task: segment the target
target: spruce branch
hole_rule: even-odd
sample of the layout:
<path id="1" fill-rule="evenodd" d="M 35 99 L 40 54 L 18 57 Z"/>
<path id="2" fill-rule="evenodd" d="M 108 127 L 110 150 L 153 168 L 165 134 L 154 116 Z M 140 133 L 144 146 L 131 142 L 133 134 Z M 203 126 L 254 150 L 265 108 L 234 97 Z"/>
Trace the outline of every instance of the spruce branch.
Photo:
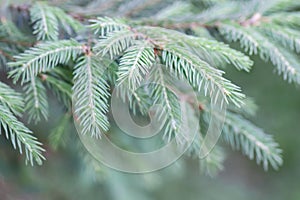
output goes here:
<path id="1" fill-rule="evenodd" d="M 161 65 L 156 65 L 154 69 L 152 70 L 150 80 L 154 82 L 150 84 L 150 96 L 153 101 L 153 105 L 157 104 L 161 104 L 161 110 L 156 114 L 159 120 L 165 123 L 164 133 L 164 137 L 169 143 L 173 135 L 180 146 L 181 145 L 185 144 L 184 138 L 180 137 L 180 127 L 182 122 L 181 115 L 181 108 L 178 97 L 175 94 L 169 87 L 171 80 L 163 69 Z"/>
<path id="2" fill-rule="evenodd" d="M 44 155 L 43 157 L 42 152 L 45 150 L 41 147 L 41 143 L 37 141 L 37 138 L 31 135 L 32 132 L 19 121 L 17 119 L 6 106 L 0 104 L 0 124 L 1 128 L 0 135 L 3 129 L 5 135 L 7 139 L 10 139 L 14 149 L 19 149 L 20 154 L 22 154 L 24 149 L 26 157 L 26 163 L 29 162 L 33 165 L 34 161 L 39 164 L 42 164 L 43 160 L 45 160 Z"/>
<path id="3" fill-rule="evenodd" d="M 46 91 L 46 89 L 39 78 L 32 76 L 32 77 L 29 83 L 28 83 L 24 86 L 25 106 L 25 112 L 28 113 L 29 118 L 28 119 L 29 122 L 33 121 L 36 123 L 40 121 L 43 118 L 47 120 L 48 119 L 48 115 L 49 109 L 47 96 Z"/>
<path id="4" fill-rule="evenodd" d="M 119 56 L 128 48 L 134 44 L 136 36 L 134 32 L 127 30 L 122 30 L 115 33 L 109 33 L 105 36 L 101 37 L 93 49 L 96 53 L 98 55 L 104 56 L 107 55 L 113 60 Z"/>
<path id="5" fill-rule="evenodd" d="M 298 27 L 299 29 L 300 23 L 299 25 L 300 16 L 300 12 L 285 12 L 281 13 L 275 13 L 269 16 L 268 17 L 269 22 L 272 23 L 278 24 L 279 26 L 292 28 L 297 30 Z"/>
<path id="6" fill-rule="evenodd" d="M 228 104 L 229 100 L 238 106 L 242 103 L 244 96 L 240 91 L 240 88 L 232 83 L 226 79 L 222 77 L 223 72 L 211 66 L 186 50 L 178 46 L 172 45 L 168 45 L 162 53 L 162 58 L 163 62 L 170 71 L 175 73 L 179 78 L 184 78 L 194 87 L 199 91 L 203 90 L 205 95 L 210 95 L 210 96 L 214 102 L 217 99 L 219 95 L 222 99 L 222 105 L 224 101 Z"/>
<path id="7" fill-rule="evenodd" d="M 201 52 L 205 54 L 209 54 L 210 56 L 219 60 L 227 63 L 232 64 L 239 70 L 243 70 L 249 72 L 251 67 L 253 63 L 248 56 L 246 56 L 240 52 L 235 50 L 231 48 L 227 45 L 223 43 L 215 41 L 216 40 L 208 40 L 208 39 L 190 36 L 189 40 L 186 41 L 186 45 L 190 47 L 198 48 L 202 50 Z"/>
<path id="8" fill-rule="evenodd" d="M 37 37 L 38 40 L 57 40 L 59 32 L 58 28 L 59 24 L 58 20 L 47 4 L 43 2 L 38 2 L 34 4 L 30 10 L 31 22 L 32 22 L 34 31 L 33 32 Z"/>
<path id="9" fill-rule="evenodd" d="M 220 28 L 222 33 L 228 41 L 239 41 L 244 49 L 251 53 L 258 54 L 262 59 L 266 61 L 270 60 L 277 68 L 278 73 L 283 75 L 284 80 L 288 80 L 290 82 L 300 83 L 299 76 L 299 72 L 300 68 L 297 56 L 283 47 L 282 45 L 278 44 L 278 41 L 274 41 L 273 38 L 274 36 L 271 37 L 258 28 L 249 27 L 245 28 L 237 25 L 233 26 L 227 26 L 229 25 L 222 26 L 221 24 Z M 281 36 L 279 39 L 282 43 L 288 42 Z M 295 43 L 292 38 L 288 41 Z M 276 33 L 277 37 L 278 35 L 280 33 Z"/>
<path id="10" fill-rule="evenodd" d="M 95 137 L 101 137 L 101 134 L 109 129 L 109 124 L 107 116 L 108 108 L 108 99 L 110 96 L 109 90 L 109 86 L 103 76 L 104 68 L 103 64 L 100 59 L 93 55 L 90 51 L 89 53 L 79 58 L 75 67 L 74 76 L 73 97 L 74 101 L 74 113 L 81 129 L 81 134 L 90 134 Z"/>
<path id="11" fill-rule="evenodd" d="M 233 148 L 237 149 L 241 149 L 243 154 L 247 155 L 251 160 L 255 158 L 258 164 L 262 163 L 265 170 L 267 170 L 270 164 L 274 169 L 278 169 L 278 167 L 282 165 L 282 159 L 281 154 L 282 150 L 277 146 L 279 146 L 274 140 L 272 136 L 267 134 L 261 129 L 257 127 L 237 114 L 232 113 L 227 111 L 227 114 L 223 130 L 223 135 L 225 139 Z"/>
<path id="12" fill-rule="evenodd" d="M 15 91 L 7 85 L 1 82 L 0 83 L 0 101 L 2 105 L 8 107 L 10 110 L 14 115 L 21 116 L 21 112 L 22 114 L 24 104 L 23 99 L 21 94 Z"/>
<path id="13" fill-rule="evenodd" d="M 288 27 L 284 27 L 274 24 L 272 24 L 268 23 L 270 24 L 265 24 L 265 25 L 259 28 L 263 33 L 269 36 L 272 40 L 276 41 L 282 45 L 287 48 L 289 48 L 297 53 L 299 53 L 300 51 L 300 32 L 295 30 Z"/>
<path id="14" fill-rule="evenodd" d="M 235 42 L 239 41 L 240 44 L 243 49 L 251 55 L 256 54 L 258 54 L 258 50 L 259 44 L 257 40 L 254 36 L 251 35 L 251 29 L 243 27 L 236 23 L 228 22 L 226 21 L 219 25 L 219 30 L 222 35 L 225 36 L 226 40 L 230 42 Z"/>
<path id="15" fill-rule="evenodd" d="M 190 48 L 199 49 L 202 54 L 208 55 L 223 62 L 234 65 L 237 69 L 242 70 L 249 71 L 253 63 L 250 58 L 242 53 L 231 48 L 228 45 L 218 41 L 201 37 L 197 37 L 184 34 L 177 31 L 156 27 L 150 27 L 144 26 L 146 27 L 137 27 L 136 30 L 138 33 L 142 33 L 144 36 L 143 38 L 147 39 L 150 38 L 153 43 L 162 48 L 168 44 L 176 44 L 185 48 Z M 177 39 L 180 38 L 180 40 Z"/>
<path id="16" fill-rule="evenodd" d="M 76 32 L 78 32 L 84 28 L 82 24 L 68 15 L 61 9 L 57 7 L 53 7 L 44 2 L 36 2 L 30 9 L 31 23 L 32 21 L 34 31 L 33 32 L 37 37 L 38 40 L 57 40 L 59 35 L 59 27 L 61 22 L 62 26 L 67 33 L 71 34 L 73 32 L 69 29 L 71 28 Z"/>
<path id="17" fill-rule="evenodd" d="M 78 16 L 82 19 L 89 19 L 90 10 L 95 11 L 91 2 L 79 16 L 71 10 L 70 15 L 58 7 L 51 6 L 44 2 L 39 2 L 19 9 L 29 11 L 34 35 L 40 40 L 52 40 L 37 43 L 29 37 L 25 37 L 22 31 L 13 23 L 3 18 L 0 24 L 0 60 L 12 60 L 9 64 L 13 69 L 9 74 L 15 82 L 19 81 L 25 85 L 25 110 L 29 115 L 29 120 L 37 121 L 48 116 L 48 104 L 45 85 L 70 109 L 72 97 L 74 105 L 74 117 L 82 133 L 98 137 L 109 129 L 108 108 L 110 93 L 110 86 L 117 88 L 119 97 L 128 102 L 133 113 L 147 114 L 152 104 L 162 104 L 162 110 L 156 114 L 165 124 L 165 137 L 168 142 L 174 136 L 179 145 L 184 146 L 189 138 L 189 127 L 180 127 L 187 121 L 191 124 L 200 123 L 193 106 L 187 98 L 185 102 L 174 94 L 170 85 L 179 80 L 186 80 L 203 99 L 202 92 L 214 102 L 221 97 L 223 103 L 228 103 L 228 114 L 225 120 L 224 137 L 233 148 L 238 148 L 251 159 L 256 158 L 257 163 L 262 163 L 266 170 L 270 164 L 275 169 L 282 165 L 281 151 L 274 139 L 242 116 L 254 115 L 255 109 L 242 92 L 240 88 L 224 78 L 224 66 L 231 65 L 238 69 L 249 72 L 253 63 L 248 56 L 220 41 L 222 35 L 228 43 L 238 42 L 249 55 L 259 55 L 263 60 L 272 62 L 287 81 L 300 84 L 300 69 L 299 60 L 300 44 L 299 40 L 300 14 L 295 10 L 300 4 L 292 0 L 268 0 L 268 4 L 260 1 L 228 1 L 206 0 L 202 1 L 182 2 L 171 4 L 158 1 L 149 2 L 154 5 L 142 13 L 146 4 L 141 4 L 142 1 L 123 2 L 113 1 L 100 9 L 112 16 L 135 16 L 134 20 L 128 19 L 101 17 L 91 20 L 87 30 L 71 16 Z M 20 95 L 4 84 L 0 82 L 0 108 L 4 110 L 0 115 L 0 123 L 6 134 L 12 140 L 13 146 L 22 150 L 21 143 L 29 153 L 26 159 L 31 162 L 35 159 L 39 162 L 43 159 L 40 144 L 27 128 L 15 118 L 21 115 L 23 103 Z M 222 164 L 225 157 L 221 149 L 217 148 L 204 159 L 200 161 L 201 169 L 211 176 L 223 168 Z M 68 114 L 62 118 L 61 123 L 50 136 L 56 145 L 62 141 L 70 118 Z M 198 129 L 198 134 L 190 150 L 194 156 L 199 157 L 203 136 Z M 157 83 L 140 87 L 144 80 Z M 206 115 L 207 110 L 200 104 L 199 109 Z M 13 58 L 12 56 L 24 51 L 24 47 L 32 47 Z M 60 40 L 63 36 L 67 38 L 73 37 L 76 39 Z M 164 8 L 159 13 L 155 8 Z M 191 32 L 200 37 L 190 36 Z M 87 32 L 80 32 L 83 28 Z M 89 47 L 82 43 L 87 42 Z"/>
<path id="18" fill-rule="evenodd" d="M 71 108 L 72 90 L 72 85 L 63 80 L 59 79 L 48 74 L 43 74 L 42 73 L 41 78 L 43 81 L 59 100 L 64 104 L 67 109 Z"/>
<path id="19" fill-rule="evenodd" d="M 235 65 L 239 69 L 243 69 L 247 71 L 252 64 L 250 59 L 239 52 L 231 49 L 226 45 L 216 42 L 189 36 L 173 31 L 161 28 L 147 27 L 137 27 L 113 32 L 108 34 L 107 38 L 100 38 L 100 41 L 96 45 L 95 50 L 100 49 L 100 54 L 103 56 L 108 53 L 111 59 L 114 59 L 136 42 L 135 40 L 141 40 L 147 43 L 154 45 L 154 47 L 163 51 L 162 58 L 163 63 L 166 64 L 169 69 L 173 69 L 173 63 L 176 69 L 180 65 L 184 65 L 175 70 L 181 77 L 185 77 L 190 83 L 194 87 L 200 90 L 202 83 L 200 81 L 211 82 L 208 84 L 204 84 L 206 94 L 208 94 L 208 90 L 212 96 L 221 93 L 227 103 L 228 101 L 227 97 L 238 106 L 241 102 L 242 96 L 239 92 L 239 88 L 232 84 L 222 77 L 222 71 L 215 69 L 207 63 L 196 56 L 185 47 L 189 45 L 196 48 L 201 48 L 208 53 L 209 52 L 218 52 L 214 54 L 222 59 Z M 172 38 L 178 40 L 178 37 L 183 40 L 178 42 L 178 45 L 172 44 Z M 189 70 L 192 70 L 194 74 L 190 74 Z M 105 24 L 104 18 L 101 22 Z M 183 60 L 178 63 L 180 58 Z M 218 89 L 214 90 L 216 85 Z M 175 54 L 173 58 L 171 54 Z"/>
<path id="20" fill-rule="evenodd" d="M 120 19 L 115 19 L 107 17 L 97 17 L 99 18 L 90 20 L 90 25 L 89 27 L 93 30 L 95 34 L 100 34 L 100 36 L 104 36 L 111 32 L 118 31 L 126 29 L 129 29 L 129 27 L 125 22 L 124 20 Z"/>
<path id="21" fill-rule="evenodd" d="M 143 44 L 133 46 L 127 49 L 122 57 L 121 57 L 119 66 L 118 75 L 118 81 L 117 79 L 118 84 L 127 84 L 129 88 L 133 89 L 134 90 L 140 85 L 143 79 L 149 72 L 155 60 L 155 56 L 153 48 L 146 43 L 146 44 L 141 43 Z"/>
<path id="22" fill-rule="evenodd" d="M 53 68 L 59 64 L 65 64 L 71 60 L 77 59 L 75 58 L 82 53 L 84 49 L 84 45 L 81 44 L 74 40 L 60 40 L 62 41 L 48 42 L 41 43 L 36 46 L 31 48 L 20 54 L 14 57 L 17 61 L 8 63 L 8 65 L 15 68 L 8 75 L 13 78 L 14 82 L 15 82 L 21 79 L 21 83 L 28 82 L 31 78 L 31 74 L 34 76 L 38 75 L 38 73 L 45 72 Z"/>

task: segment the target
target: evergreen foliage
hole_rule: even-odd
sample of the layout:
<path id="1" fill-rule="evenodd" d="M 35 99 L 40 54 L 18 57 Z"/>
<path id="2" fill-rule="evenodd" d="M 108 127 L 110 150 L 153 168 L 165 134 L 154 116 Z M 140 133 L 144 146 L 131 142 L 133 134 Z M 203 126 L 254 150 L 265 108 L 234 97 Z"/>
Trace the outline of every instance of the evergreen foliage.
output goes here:
<path id="1" fill-rule="evenodd" d="M 100 59 L 89 53 L 82 57 L 78 58 L 78 63 L 75 67 L 74 76 L 73 97 L 75 102 L 74 109 L 75 120 L 78 120 L 82 129 L 82 134 L 90 134 L 96 137 L 100 137 L 102 131 L 108 131 L 109 127 L 109 123 L 106 114 L 108 111 L 108 99 L 110 95 L 109 90 L 109 86 L 106 81 L 103 77 L 103 67 Z"/>
<path id="2" fill-rule="evenodd" d="M 182 124 L 181 106 L 185 105 L 190 120 L 202 124 L 195 141 L 189 151 L 191 155 L 199 156 L 205 128 L 209 122 L 200 120 L 203 116 L 208 115 L 210 105 L 220 99 L 222 106 L 228 105 L 228 109 L 222 137 L 235 149 L 241 149 L 242 153 L 262 164 L 265 170 L 270 165 L 276 169 L 282 164 L 281 151 L 272 137 L 246 119 L 247 113 L 253 113 L 251 104 L 242 92 L 241 88 L 224 77 L 225 66 L 232 66 L 239 70 L 250 72 L 253 62 L 249 56 L 258 55 L 265 61 L 270 61 L 285 80 L 295 84 L 300 84 L 299 66 L 300 38 L 300 12 L 294 9 L 300 6 L 295 0 L 270 0 L 266 1 L 252 0 L 237 1 L 231 0 L 198 0 L 179 2 L 169 2 L 155 1 L 149 8 L 137 2 L 137 6 L 132 6 L 127 2 L 113 1 L 107 7 L 101 6 L 102 0 L 97 7 L 89 5 L 83 8 L 71 3 L 63 3 L 57 7 L 45 2 L 35 2 L 23 11 L 31 13 L 28 17 L 31 23 L 15 24 L 14 18 L 1 18 L 0 29 L 0 56 L 3 66 L 9 65 L 9 76 L 15 84 L 20 84 L 24 89 L 25 107 L 22 96 L 0 81 L 0 122 L 7 138 L 22 152 L 21 144 L 25 147 L 27 161 L 41 163 L 43 159 L 41 145 L 31 133 L 15 116 L 21 117 L 22 112 L 28 114 L 29 120 L 37 123 L 43 118 L 47 119 L 49 107 L 47 93 L 48 88 L 64 105 L 67 112 L 73 111 L 73 118 L 78 122 L 82 134 L 89 134 L 97 139 L 108 131 L 110 126 L 109 103 L 112 89 L 116 88 L 121 98 L 128 102 L 133 113 L 147 115 L 151 105 L 161 104 L 163 109 L 155 113 L 164 123 L 164 137 L 168 142 L 174 137 L 178 144 L 184 144 L 185 137 L 180 128 Z M 207 174 L 214 175 L 221 169 L 225 154 L 219 145 L 200 163 L 201 167 Z M 175 95 L 171 86 L 185 80 L 205 102 L 189 102 Z M 64 128 L 69 122 L 70 117 L 67 113 L 61 123 L 51 135 L 54 144 L 59 144 L 63 137 Z M 231 47 L 232 42 L 239 43 L 245 54 Z M 193 110 L 200 108 L 200 116 L 196 116 Z M 179 93 L 185 95 L 188 91 L 181 88 Z M 99 12 L 95 7 L 103 9 Z M 154 81 L 160 84 L 150 84 Z"/>
<path id="3" fill-rule="evenodd" d="M 33 166 L 33 162 L 36 161 L 40 165 L 45 158 L 41 153 L 45 150 L 41 147 L 41 143 L 37 141 L 37 138 L 31 134 L 32 132 L 21 122 L 17 119 L 15 115 L 20 116 L 24 106 L 23 100 L 21 94 L 18 93 L 5 84 L 0 82 L 0 110 L 1 108 L 0 117 L 0 124 L 1 128 L 0 135 L 3 131 L 6 137 L 6 138 L 10 140 L 14 148 L 19 150 L 20 154 L 21 154 L 25 151 L 26 158 L 26 162 L 30 162 Z"/>

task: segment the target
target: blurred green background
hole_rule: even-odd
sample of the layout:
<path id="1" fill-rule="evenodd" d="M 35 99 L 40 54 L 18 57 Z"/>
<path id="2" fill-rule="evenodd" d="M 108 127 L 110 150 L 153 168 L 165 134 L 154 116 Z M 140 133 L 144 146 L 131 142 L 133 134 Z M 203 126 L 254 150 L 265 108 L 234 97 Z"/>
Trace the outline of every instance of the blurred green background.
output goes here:
<path id="1" fill-rule="evenodd" d="M 296 200 L 300 199 L 300 168 L 300 156 L 298 152 L 300 141 L 300 97 L 299 88 L 284 81 L 273 72 L 274 67 L 254 57 L 255 65 L 250 74 L 239 72 L 233 69 L 226 69 L 226 76 L 242 87 L 246 95 L 253 97 L 259 107 L 257 115 L 252 121 L 269 133 L 273 134 L 283 150 L 284 165 L 277 171 L 272 170 L 265 172 L 261 166 L 257 166 L 255 161 L 250 161 L 239 152 L 233 152 L 228 147 L 228 158 L 225 163 L 225 169 L 217 177 L 213 178 L 200 174 L 198 161 L 185 158 L 186 162 L 178 162 L 160 171 L 143 175 L 135 175 L 118 172 L 107 168 L 100 164 L 93 161 L 81 162 L 82 157 L 78 153 L 78 144 L 71 142 L 76 140 L 77 134 L 74 129 L 70 131 L 70 140 L 67 147 L 61 147 L 56 151 L 52 150 L 46 143 L 50 128 L 58 122 L 58 116 L 61 111 L 58 103 L 52 102 L 51 108 L 52 116 L 47 124 L 41 123 L 33 129 L 45 138 L 41 138 L 47 150 L 46 154 L 47 160 L 42 166 L 26 166 L 20 156 L 14 151 L 9 143 L 1 135 L 0 168 L 0 199 L 6 200 L 25 199 L 56 199 L 60 200 L 67 199 L 92 199 L 139 200 L 143 199 L 204 200 L 267 199 L 281 200 L 283 199 Z"/>

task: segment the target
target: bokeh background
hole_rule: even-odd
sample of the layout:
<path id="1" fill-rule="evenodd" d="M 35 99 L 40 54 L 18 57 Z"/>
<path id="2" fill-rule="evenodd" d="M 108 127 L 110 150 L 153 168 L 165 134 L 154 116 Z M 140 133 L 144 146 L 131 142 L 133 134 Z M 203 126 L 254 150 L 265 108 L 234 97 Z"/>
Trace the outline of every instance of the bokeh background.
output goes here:
<path id="1" fill-rule="evenodd" d="M 256 117 L 251 119 L 254 123 L 263 128 L 266 132 L 274 135 L 275 139 L 280 145 L 283 150 L 284 165 L 277 171 L 271 170 L 266 172 L 253 161 L 249 160 L 239 152 L 233 151 L 229 148 L 225 148 L 228 154 L 224 169 L 218 176 L 211 178 L 200 173 L 198 161 L 184 157 L 174 164 L 160 171 L 142 175 L 136 175 L 119 172 L 110 169 L 86 156 L 79 154 L 85 150 L 78 141 L 78 136 L 74 128 L 70 128 L 66 141 L 66 145 L 53 149 L 48 143 L 48 138 L 52 127 L 58 123 L 62 112 L 61 107 L 55 100 L 51 101 L 51 115 L 48 122 L 42 122 L 30 128 L 39 135 L 39 139 L 43 142 L 47 151 L 46 155 L 47 161 L 41 166 L 26 166 L 22 157 L 15 151 L 2 134 L 0 138 L 0 200 L 33 200 L 37 199 L 54 200 L 92 200 L 96 199 L 111 200 L 161 200 L 166 199 L 180 200 L 184 199 L 189 200 L 245 200 L 249 199 L 268 200 L 281 200 L 285 199 L 300 200 L 300 156 L 299 152 L 300 140 L 300 88 L 286 82 L 273 71 L 274 67 L 269 63 L 265 63 L 253 56 L 255 64 L 250 74 L 226 68 L 226 76 L 242 88 L 245 94 L 253 98 L 259 107 Z M 0 79 L 6 79 L 2 75 Z"/>

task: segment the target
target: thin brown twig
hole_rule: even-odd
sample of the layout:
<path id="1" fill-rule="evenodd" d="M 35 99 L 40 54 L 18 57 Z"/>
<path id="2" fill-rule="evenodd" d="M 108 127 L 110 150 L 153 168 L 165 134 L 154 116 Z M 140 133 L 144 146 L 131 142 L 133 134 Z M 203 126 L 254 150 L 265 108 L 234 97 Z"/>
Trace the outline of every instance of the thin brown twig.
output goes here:
<path id="1" fill-rule="evenodd" d="M 14 60 L 16 59 L 12 56 L 1 50 L 0 49 L 0 54 L 4 56 L 10 60 L 16 61 Z"/>
<path id="2" fill-rule="evenodd" d="M 196 22 L 185 22 L 183 23 L 177 23 L 171 24 L 164 26 L 165 28 L 174 29 L 182 29 L 193 28 L 200 27 L 209 28 L 213 27 L 202 23 Z"/>
<path id="3" fill-rule="evenodd" d="M 28 42 L 22 41 L 14 41 L 1 38 L 0 41 L 1 42 L 7 43 L 11 44 L 24 46 L 31 47 L 35 45 L 35 43 Z"/>

